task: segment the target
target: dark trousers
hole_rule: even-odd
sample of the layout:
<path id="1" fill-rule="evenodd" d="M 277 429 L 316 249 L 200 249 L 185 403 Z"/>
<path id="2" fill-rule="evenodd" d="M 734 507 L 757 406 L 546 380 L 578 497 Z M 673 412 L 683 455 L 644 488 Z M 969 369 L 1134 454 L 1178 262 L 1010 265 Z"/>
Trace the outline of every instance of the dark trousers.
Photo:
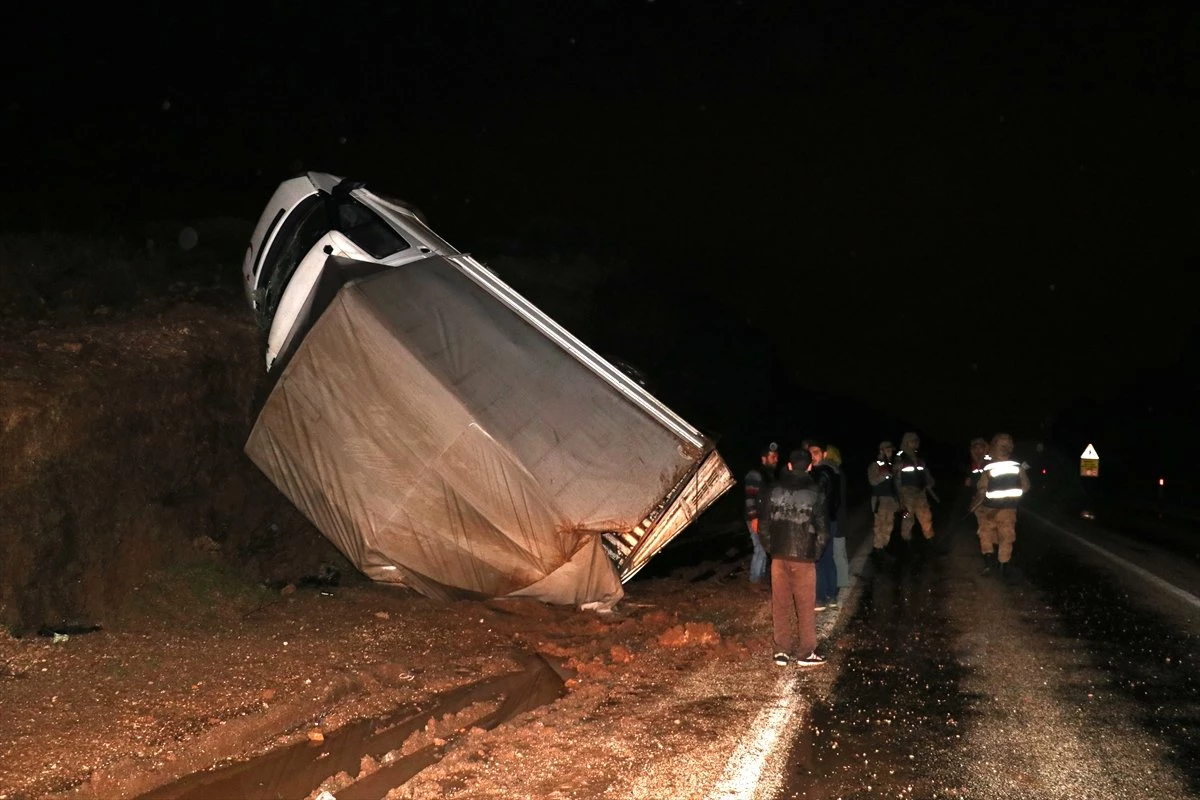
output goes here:
<path id="1" fill-rule="evenodd" d="M 816 563 L 816 600 L 822 604 L 838 598 L 837 571 L 832 538 L 827 544 L 820 558 Z"/>
<path id="2" fill-rule="evenodd" d="M 816 573 L 814 563 L 776 558 L 771 561 L 772 614 L 776 652 L 781 652 L 803 658 L 816 650 L 815 598 L 816 594 Z"/>

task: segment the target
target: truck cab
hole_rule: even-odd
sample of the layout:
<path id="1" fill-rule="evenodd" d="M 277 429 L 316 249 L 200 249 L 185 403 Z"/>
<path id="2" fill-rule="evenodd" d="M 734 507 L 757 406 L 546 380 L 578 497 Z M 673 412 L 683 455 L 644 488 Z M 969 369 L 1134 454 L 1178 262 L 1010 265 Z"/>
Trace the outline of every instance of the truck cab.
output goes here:
<path id="1" fill-rule="evenodd" d="M 266 367 L 269 371 L 281 353 L 329 256 L 338 256 L 395 267 L 433 255 L 454 255 L 460 252 L 429 229 L 419 211 L 406 203 L 370 191 L 362 184 L 326 173 L 309 172 L 282 182 L 269 201 L 256 226 L 243 261 L 242 274 L 246 298 L 267 338 Z"/>

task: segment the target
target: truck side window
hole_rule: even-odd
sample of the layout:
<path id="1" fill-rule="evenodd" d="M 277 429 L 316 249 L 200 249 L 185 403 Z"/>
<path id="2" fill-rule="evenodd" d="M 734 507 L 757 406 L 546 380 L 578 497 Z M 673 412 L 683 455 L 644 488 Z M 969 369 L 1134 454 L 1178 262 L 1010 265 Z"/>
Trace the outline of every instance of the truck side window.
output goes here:
<path id="1" fill-rule="evenodd" d="M 338 202 L 337 215 L 337 229 L 374 258 L 383 259 L 409 248 L 411 244 L 402 237 L 373 212 L 352 198 L 346 197 Z"/>

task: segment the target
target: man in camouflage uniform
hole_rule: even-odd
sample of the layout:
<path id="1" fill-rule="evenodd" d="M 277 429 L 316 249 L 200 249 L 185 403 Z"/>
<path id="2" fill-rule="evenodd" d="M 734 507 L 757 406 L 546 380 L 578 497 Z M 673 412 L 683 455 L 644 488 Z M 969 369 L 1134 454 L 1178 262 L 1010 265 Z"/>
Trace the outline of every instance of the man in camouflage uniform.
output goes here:
<path id="1" fill-rule="evenodd" d="M 968 473 L 964 481 L 964 485 L 968 490 L 969 503 L 975 508 L 974 515 L 978 524 L 981 514 L 981 507 L 974 503 L 976 488 L 986 466 L 992 459 L 989 453 L 990 446 L 988 442 L 980 436 L 971 440 L 969 448 L 971 460 Z"/>
<path id="2" fill-rule="evenodd" d="M 934 481 L 926 466 L 924 459 L 919 455 L 920 440 L 916 432 L 906 432 L 901 439 L 901 449 L 897 454 L 893 469 L 897 477 L 899 500 L 903 515 L 900 531 L 902 539 L 906 542 L 911 541 L 913 524 L 916 520 L 920 522 L 923 535 L 926 540 L 932 540 L 935 535 L 932 522 L 932 516 L 926 492 L 934 487 Z"/>
<path id="3" fill-rule="evenodd" d="M 976 499 L 979 515 L 979 538 L 985 566 L 983 573 L 988 574 L 997 564 L 999 576 L 1006 579 L 1016 537 L 1015 528 L 1018 504 L 1031 487 L 1025 464 L 1012 460 L 1013 440 L 1009 434 L 997 433 L 991 443 L 991 460 L 984 468 L 976 488 Z"/>
<path id="4" fill-rule="evenodd" d="M 899 509 L 893 472 L 894 447 L 891 441 L 881 441 L 876 459 L 868 466 L 867 475 L 871 490 L 871 503 L 874 516 L 873 550 L 872 556 L 876 561 L 881 557 L 890 541 L 895 522 L 895 514 Z"/>

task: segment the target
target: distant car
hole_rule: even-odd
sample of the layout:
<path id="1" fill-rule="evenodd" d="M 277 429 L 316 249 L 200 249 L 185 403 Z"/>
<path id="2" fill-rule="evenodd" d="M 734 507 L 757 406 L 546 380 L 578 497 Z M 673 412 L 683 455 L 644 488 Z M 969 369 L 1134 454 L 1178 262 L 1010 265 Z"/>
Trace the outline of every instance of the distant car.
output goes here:
<path id="1" fill-rule="evenodd" d="M 267 340 L 266 366 L 269 371 L 280 355 L 329 256 L 341 256 L 395 267 L 433 255 L 456 255 L 460 252 L 427 227 L 420 212 L 407 204 L 368 190 L 363 184 L 325 173 L 309 172 L 283 182 L 273 194 L 254 231 L 243 261 L 242 272 L 246 297 Z"/>

